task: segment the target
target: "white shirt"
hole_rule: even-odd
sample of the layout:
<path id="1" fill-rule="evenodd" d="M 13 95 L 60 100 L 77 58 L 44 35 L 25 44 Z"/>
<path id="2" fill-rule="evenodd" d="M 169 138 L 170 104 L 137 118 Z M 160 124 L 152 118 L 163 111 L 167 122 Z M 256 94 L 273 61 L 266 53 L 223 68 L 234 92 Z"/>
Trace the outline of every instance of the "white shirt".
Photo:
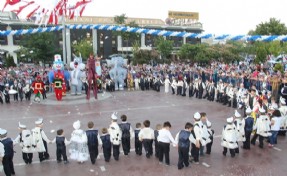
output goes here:
<path id="1" fill-rule="evenodd" d="M 174 143 L 172 144 L 176 145 L 176 142 L 172 136 L 169 130 L 168 130 L 164 128 L 160 130 L 159 129 L 159 134 L 157 139 L 158 139 L 159 142 L 168 143 Z"/>
<path id="2" fill-rule="evenodd" d="M 138 135 L 139 136 L 139 140 L 142 141 L 144 139 L 154 139 L 154 130 L 149 127 L 144 127 L 146 128 L 141 129 Z"/>
<path id="3" fill-rule="evenodd" d="M 275 124 L 271 125 L 271 131 L 279 131 L 280 130 L 281 120 L 283 118 L 279 117 L 274 117 L 270 120 L 274 121 L 274 123 Z"/>
<path id="4" fill-rule="evenodd" d="M 4 150 L 4 146 L 0 141 L 0 158 L 4 157 L 5 151 Z"/>

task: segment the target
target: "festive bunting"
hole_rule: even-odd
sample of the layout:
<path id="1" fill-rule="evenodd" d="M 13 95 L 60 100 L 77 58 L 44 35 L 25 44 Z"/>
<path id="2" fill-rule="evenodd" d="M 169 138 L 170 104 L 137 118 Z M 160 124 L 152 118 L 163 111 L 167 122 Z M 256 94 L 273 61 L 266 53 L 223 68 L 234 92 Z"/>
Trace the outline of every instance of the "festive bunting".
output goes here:
<path id="1" fill-rule="evenodd" d="M 137 28 L 133 27 L 124 26 L 106 25 L 102 25 L 98 24 L 96 25 L 66 25 L 66 27 L 72 30 L 83 29 L 88 29 L 86 30 L 95 29 L 101 30 L 118 31 L 136 33 L 141 33 L 153 35 L 157 36 L 174 37 L 196 38 L 203 39 L 225 40 L 240 41 L 263 41 L 267 42 L 274 41 L 281 41 L 286 42 L 287 40 L 287 35 L 280 35 L 282 36 L 276 35 L 268 36 L 260 35 L 256 35 L 252 36 L 248 35 L 230 35 L 226 34 L 222 35 L 204 34 L 198 33 L 183 32 L 171 31 L 152 29 Z M 63 26 L 56 26 L 52 27 L 40 28 L 31 29 L 9 30 L 4 31 L 0 31 L 0 36 L 15 35 L 26 35 L 36 33 L 48 32 L 59 31 L 63 29 Z"/>

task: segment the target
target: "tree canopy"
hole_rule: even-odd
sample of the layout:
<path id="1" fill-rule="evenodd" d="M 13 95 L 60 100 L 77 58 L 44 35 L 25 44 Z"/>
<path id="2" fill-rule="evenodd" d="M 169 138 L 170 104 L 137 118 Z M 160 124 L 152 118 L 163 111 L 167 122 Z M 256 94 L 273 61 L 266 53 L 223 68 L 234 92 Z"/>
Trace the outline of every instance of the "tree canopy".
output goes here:
<path id="1" fill-rule="evenodd" d="M 281 23 L 280 20 L 278 20 L 274 18 L 270 18 L 268 22 L 261 22 L 261 23 L 257 25 L 255 30 L 250 30 L 248 34 L 251 35 L 286 35 L 287 33 L 287 29 L 284 23 Z"/>
<path id="2" fill-rule="evenodd" d="M 41 61 L 45 63 L 45 62 L 49 62 L 53 60 L 55 54 L 58 54 L 62 52 L 62 50 L 59 46 L 58 39 L 54 33 L 47 32 L 45 33 L 40 33 L 28 35 L 24 35 L 23 38 L 20 43 L 21 47 L 20 52 L 21 55 L 25 55 L 25 57 L 30 58 L 36 63 L 37 62 Z"/>

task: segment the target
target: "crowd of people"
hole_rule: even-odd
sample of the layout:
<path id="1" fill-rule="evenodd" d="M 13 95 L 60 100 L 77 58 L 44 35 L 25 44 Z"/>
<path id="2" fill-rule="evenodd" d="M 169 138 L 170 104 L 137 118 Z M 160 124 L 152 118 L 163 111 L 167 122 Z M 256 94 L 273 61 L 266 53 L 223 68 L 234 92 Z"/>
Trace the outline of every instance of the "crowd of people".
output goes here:
<path id="1" fill-rule="evenodd" d="M 171 94 L 186 97 L 194 97 L 220 103 L 236 108 L 234 116 L 227 119 L 222 131 L 221 144 L 223 148 L 223 155 L 226 156 L 229 149 L 232 158 L 239 152 L 240 142 L 243 142 L 242 149 L 250 150 L 250 144 L 255 145 L 256 140 L 259 136 L 259 147 L 264 148 L 264 139 L 268 138 L 268 147 L 273 147 L 277 142 L 277 135 L 285 135 L 287 124 L 287 110 L 286 101 L 287 89 L 285 85 L 285 75 L 265 68 L 261 65 L 247 65 L 243 63 L 235 64 L 225 64 L 216 62 L 206 67 L 195 65 L 173 64 L 133 66 L 128 66 L 128 74 L 130 75 L 126 81 L 128 90 L 137 90 L 146 91 L 152 89 L 159 91 L 164 86 L 164 92 L 168 94 L 172 90 Z M 187 122 L 184 127 L 174 138 L 170 132 L 171 125 L 169 121 L 157 125 L 155 131 L 151 127 L 150 121 L 146 120 L 142 123 L 136 123 L 134 131 L 131 124 L 127 122 L 127 115 L 121 115 L 122 122 L 118 123 L 117 114 L 112 114 L 110 128 L 94 129 L 94 122 L 88 122 L 88 131 L 81 130 L 81 122 L 77 121 L 73 123 L 74 130 L 69 140 L 65 137 L 63 129 L 58 129 L 55 140 L 49 140 L 43 130 L 43 118 L 35 122 L 36 127 L 30 131 L 25 125 L 19 123 L 20 135 L 13 140 L 8 137 L 6 129 L 0 129 L 0 155 L 6 175 L 14 175 L 13 159 L 14 151 L 13 147 L 16 143 L 20 143 L 25 164 L 32 164 L 33 153 L 38 152 L 40 162 L 50 158 L 46 143 L 56 143 L 57 148 L 56 155 L 58 162 L 69 163 L 66 151 L 70 154 L 70 159 L 83 163 L 89 159 L 94 165 L 99 152 L 97 147 L 102 146 L 106 163 L 110 161 L 112 154 L 115 160 L 119 160 L 120 145 L 122 145 L 124 155 L 128 155 L 130 151 L 131 141 L 134 137 L 136 155 L 142 155 L 142 148 L 144 148 L 146 157 L 150 158 L 155 152 L 160 164 L 170 165 L 169 153 L 171 144 L 178 148 L 178 169 L 189 166 L 190 162 L 198 164 L 200 155 L 211 154 L 214 132 L 205 112 L 199 113 L 193 115 L 193 123 Z M 47 75 L 50 68 L 38 67 L 15 67 L 17 68 L 1 69 L 0 80 L 0 90 L 5 93 L 0 95 L 8 104 L 5 91 L 12 90 L 15 86 L 23 89 L 22 97 L 19 89 L 15 89 L 18 93 L 13 95 L 15 101 L 22 101 L 26 85 L 30 86 L 36 77 L 40 75 L 47 86 L 49 86 Z M 102 88 L 110 91 L 111 80 L 108 75 L 108 69 L 104 64 L 101 79 Z M 240 108 L 244 112 L 242 115 L 238 112 Z M 65 149 L 68 144 L 70 149 Z M 45 90 L 49 92 L 50 88 Z"/>

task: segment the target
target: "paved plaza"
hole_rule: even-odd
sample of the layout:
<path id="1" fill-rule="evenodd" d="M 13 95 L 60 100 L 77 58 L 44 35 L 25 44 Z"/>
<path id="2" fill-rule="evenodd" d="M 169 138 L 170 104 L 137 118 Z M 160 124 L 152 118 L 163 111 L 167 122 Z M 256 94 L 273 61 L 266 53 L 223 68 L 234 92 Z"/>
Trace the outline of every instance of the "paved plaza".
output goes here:
<path id="1" fill-rule="evenodd" d="M 206 112 L 208 118 L 211 122 L 215 131 L 215 137 L 211 154 L 200 158 L 200 165 L 191 164 L 191 167 L 178 170 L 177 165 L 178 156 L 176 148 L 171 147 L 170 156 L 171 166 L 161 165 L 154 156 L 148 159 L 144 155 L 138 156 L 132 151 L 127 157 L 121 154 L 119 162 L 112 159 L 108 164 L 104 161 L 101 148 L 99 158 L 93 166 L 90 161 L 79 165 L 76 161 L 70 160 L 70 164 L 56 163 L 56 155 L 55 144 L 49 144 L 48 146 L 51 159 L 40 164 L 38 154 L 34 154 L 33 165 L 27 165 L 23 162 L 20 148 L 17 144 L 14 151 L 16 151 L 14 159 L 15 171 L 17 176 L 51 176 L 69 175 L 72 176 L 88 176 L 101 175 L 105 176 L 122 175 L 130 176 L 159 175 L 169 176 L 202 175 L 222 176 L 235 175 L 255 175 L 262 176 L 267 175 L 282 176 L 287 173 L 287 168 L 285 164 L 287 160 L 287 141 L 285 137 L 278 136 L 278 146 L 269 149 L 266 142 L 263 150 L 253 144 L 251 150 L 247 151 L 240 149 L 240 153 L 235 158 L 231 158 L 229 153 L 225 158 L 222 154 L 222 148 L 220 144 L 222 128 L 226 122 L 226 118 L 234 115 L 234 109 L 224 106 L 221 104 L 198 99 L 179 96 L 151 91 L 136 91 L 130 92 L 126 91 L 98 94 L 99 99 L 87 101 L 84 95 L 76 97 L 72 97 L 68 95 L 60 102 L 56 101 L 54 94 L 48 94 L 48 99 L 40 103 L 28 102 L 14 102 L 12 96 L 11 104 L 0 105 L 1 112 L 0 119 L 0 127 L 8 130 L 8 137 L 16 138 L 18 131 L 18 122 L 25 124 L 30 129 L 34 127 L 34 121 L 40 117 L 44 117 L 44 130 L 50 140 L 56 137 L 56 130 L 62 128 L 66 137 L 69 139 L 73 129 L 72 125 L 74 121 L 79 120 L 82 122 L 82 129 L 87 129 L 86 125 L 88 121 L 93 121 L 96 128 L 100 129 L 104 127 L 108 127 L 111 121 L 110 117 L 113 112 L 118 112 L 119 115 L 126 114 L 134 129 L 137 122 L 142 122 L 147 119 L 151 121 L 151 126 L 154 130 L 156 124 L 161 124 L 165 121 L 170 121 L 172 125 L 171 131 L 174 137 L 179 130 L 183 129 L 186 122 L 193 122 L 193 115 L 196 111 L 201 112 Z M 131 142 L 132 150 L 134 147 L 134 141 Z"/>

